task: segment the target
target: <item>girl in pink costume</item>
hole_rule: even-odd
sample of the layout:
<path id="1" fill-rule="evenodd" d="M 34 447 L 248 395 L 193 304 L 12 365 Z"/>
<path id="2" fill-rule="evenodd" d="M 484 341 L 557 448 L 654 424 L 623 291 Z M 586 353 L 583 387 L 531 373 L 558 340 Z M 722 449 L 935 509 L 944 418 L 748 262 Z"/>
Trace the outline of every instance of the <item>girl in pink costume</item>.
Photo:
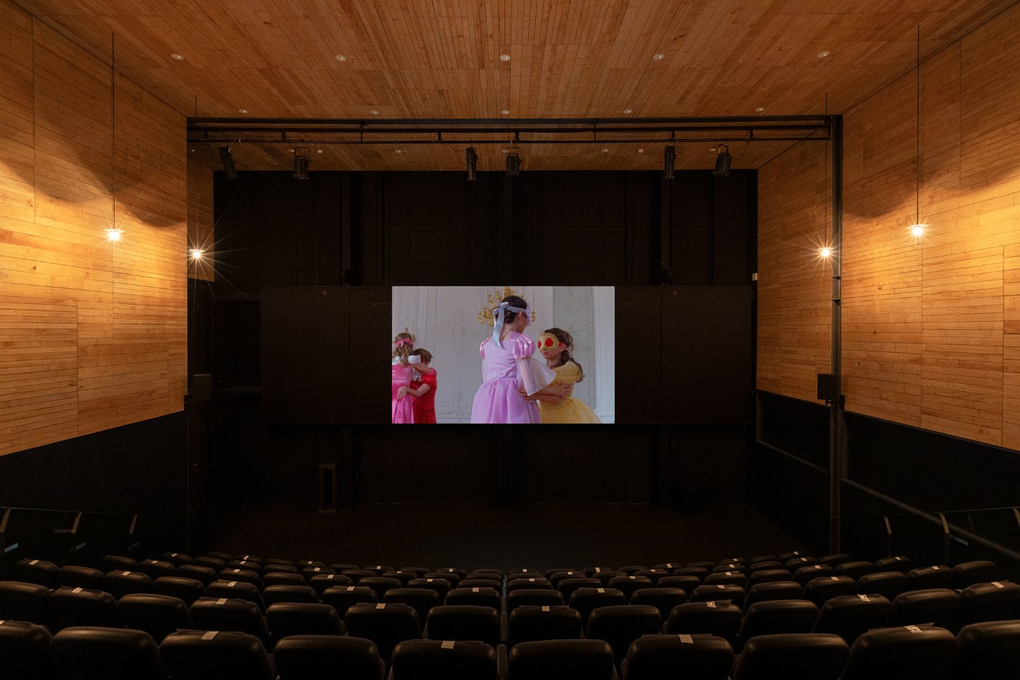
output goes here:
<path id="1" fill-rule="evenodd" d="M 391 372 L 391 422 L 397 424 L 410 424 L 414 422 L 413 415 L 413 409 L 414 397 L 407 393 L 415 371 L 422 374 L 434 374 L 435 370 L 420 362 L 420 357 L 410 355 L 414 348 L 414 337 L 406 332 L 398 334 L 394 339 Z"/>
<path id="2" fill-rule="evenodd" d="M 508 296 L 493 310 L 494 326 L 492 336 L 481 342 L 483 381 L 474 398 L 471 423 L 542 423 L 539 409 L 534 401 L 525 401 L 521 394 L 533 395 L 548 389 L 556 376 L 541 357 L 534 359 L 536 343 L 522 332 L 531 322 L 531 311 L 527 301 L 517 296 Z"/>

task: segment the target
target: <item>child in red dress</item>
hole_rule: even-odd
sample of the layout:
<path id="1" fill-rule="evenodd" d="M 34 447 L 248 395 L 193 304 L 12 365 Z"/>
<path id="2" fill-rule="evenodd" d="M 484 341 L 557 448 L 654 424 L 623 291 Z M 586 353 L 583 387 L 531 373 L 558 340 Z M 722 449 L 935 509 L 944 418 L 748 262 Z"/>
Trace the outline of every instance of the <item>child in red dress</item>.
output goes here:
<path id="1" fill-rule="evenodd" d="M 415 374 L 417 378 L 411 382 L 407 394 L 414 396 L 413 409 L 414 424 L 436 424 L 435 403 L 435 397 L 437 388 L 436 371 L 430 367 L 432 357 L 431 353 L 424 349 L 416 349 L 410 354 L 420 357 L 420 363 L 414 364 L 416 370 L 420 365 L 429 371 Z"/>

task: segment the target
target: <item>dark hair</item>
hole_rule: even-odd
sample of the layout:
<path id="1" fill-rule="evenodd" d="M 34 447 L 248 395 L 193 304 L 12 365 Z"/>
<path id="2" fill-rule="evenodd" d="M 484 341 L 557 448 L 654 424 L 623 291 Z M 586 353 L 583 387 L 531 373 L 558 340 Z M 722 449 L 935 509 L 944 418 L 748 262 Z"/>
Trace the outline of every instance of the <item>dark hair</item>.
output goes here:
<path id="1" fill-rule="evenodd" d="M 561 343 L 565 345 L 566 349 L 560 354 L 559 361 L 554 368 L 565 365 L 569 361 L 573 361 L 579 370 L 580 376 L 577 382 L 583 381 L 584 377 L 584 372 L 582 366 L 572 357 L 573 341 L 571 334 L 564 330 L 555 327 L 544 330 L 544 333 L 552 335 Z"/>
<path id="2" fill-rule="evenodd" d="M 503 298 L 500 302 L 506 302 L 510 306 L 522 309 L 526 309 L 528 303 L 521 297 L 514 295 L 510 295 Z M 518 313 L 525 313 L 523 312 L 513 312 L 509 310 L 504 310 L 504 323 L 512 323 L 516 318 Z"/>
<path id="3" fill-rule="evenodd" d="M 416 349 L 409 354 L 412 356 L 420 356 L 423 363 L 431 363 L 433 356 L 428 350 L 421 348 L 418 349 Z"/>

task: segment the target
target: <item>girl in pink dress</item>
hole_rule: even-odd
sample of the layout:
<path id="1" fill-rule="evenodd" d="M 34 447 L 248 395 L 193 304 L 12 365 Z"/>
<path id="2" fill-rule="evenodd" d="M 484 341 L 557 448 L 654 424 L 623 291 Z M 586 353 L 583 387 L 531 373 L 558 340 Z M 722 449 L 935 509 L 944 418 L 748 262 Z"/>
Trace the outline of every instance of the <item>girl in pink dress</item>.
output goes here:
<path id="1" fill-rule="evenodd" d="M 547 367 L 543 358 L 533 359 L 536 348 L 535 341 L 522 333 L 531 320 L 531 308 L 525 300 L 517 296 L 508 296 L 493 310 L 494 328 L 492 335 L 481 343 L 483 381 L 474 398 L 471 423 L 542 423 L 536 402 L 525 401 L 521 393 L 532 395 L 541 391 L 555 381 L 555 373 Z"/>
<path id="2" fill-rule="evenodd" d="M 405 332 L 397 335 L 394 340 L 394 347 L 392 356 L 391 407 L 393 424 L 408 424 L 413 423 L 413 397 L 407 394 L 405 389 L 409 387 L 414 369 L 409 363 L 408 358 L 413 348 L 413 339 L 411 335 Z"/>

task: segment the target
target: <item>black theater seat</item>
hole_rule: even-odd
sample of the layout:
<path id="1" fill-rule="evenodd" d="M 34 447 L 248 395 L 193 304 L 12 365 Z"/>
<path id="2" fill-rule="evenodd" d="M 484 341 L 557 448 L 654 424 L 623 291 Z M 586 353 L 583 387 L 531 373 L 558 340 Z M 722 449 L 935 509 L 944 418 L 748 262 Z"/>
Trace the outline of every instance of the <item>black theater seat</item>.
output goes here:
<path id="1" fill-rule="evenodd" d="M 957 635 L 958 650 L 951 675 L 952 680 L 1015 680 L 1020 672 L 1020 621 L 997 621 L 967 625 Z"/>
<path id="2" fill-rule="evenodd" d="M 412 580 L 419 577 L 415 572 L 407 571 L 387 571 L 382 574 L 383 577 L 398 579 L 404 587 Z M 500 588 L 502 586 L 501 580 L 496 582 Z"/>
<path id="3" fill-rule="evenodd" d="M 883 571 L 862 576 L 858 581 L 858 594 L 872 594 L 881 595 L 891 600 L 907 589 L 908 583 L 906 574 L 896 571 Z"/>
<path id="4" fill-rule="evenodd" d="M 803 598 L 813 601 L 820 609 L 827 600 L 837 596 L 855 594 L 857 590 L 857 584 L 853 579 L 845 575 L 837 576 L 819 577 L 808 582 L 804 587 Z"/>
<path id="5" fill-rule="evenodd" d="M 275 676 L 270 659 L 259 637 L 236 632 L 218 630 L 208 631 L 180 631 L 167 636 L 159 647 L 160 654 L 172 680 L 223 680 L 227 679 L 260 680 L 274 680 Z"/>
<path id="6" fill-rule="evenodd" d="M 705 585 L 733 585 L 745 588 L 748 582 L 748 578 L 743 572 L 731 571 L 724 571 L 726 572 L 710 573 L 703 583 Z"/>
<path id="7" fill-rule="evenodd" d="M 315 590 L 309 586 L 280 585 L 266 587 L 262 593 L 265 604 L 267 608 L 274 604 L 283 603 L 305 603 L 314 604 L 320 602 L 319 596 Z"/>
<path id="8" fill-rule="evenodd" d="M 819 565 L 818 560 L 813 557 L 797 557 L 784 562 L 784 568 L 792 572 L 796 572 L 797 570 L 805 567 L 818 565 L 821 566 L 828 566 L 826 565 Z"/>
<path id="9" fill-rule="evenodd" d="M 835 574 L 839 576 L 846 576 L 856 581 L 856 580 L 863 576 L 880 570 L 873 563 L 866 561 L 853 561 L 849 562 L 845 562 L 835 567 Z"/>
<path id="10" fill-rule="evenodd" d="M 44 626 L 22 621 L 3 620 L 0 624 L 0 656 L 2 660 L 4 676 L 14 679 L 45 680 L 59 680 L 59 674 L 51 657 L 51 634 Z"/>
<path id="11" fill-rule="evenodd" d="M 920 625 L 929 623 L 946 628 L 950 627 L 960 607 L 960 596 L 954 591 L 947 589 L 928 589 L 926 590 L 908 591 L 897 596 L 892 603 L 892 615 L 889 623 L 894 626 Z"/>
<path id="12" fill-rule="evenodd" d="M 67 628 L 54 636 L 51 644 L 52 656 L 65 680 L 166 680 L 168 674 L 161 660 L 158 646 L 148 633 L 136 630 L 90 627 Z"/>
<path id="13" fill-rule="evenodd" d="M 58 567 L 51 562 L 43 560 L 25 558 L 16 563 L 13 570 L 14 579 L 21 582 L 32 583 L 44 586 L 51 589 L 56 588 L 59 583 Z"/>
<path id="14" fill-rule="evenodd" d="M 177 568 L 176 573 L 177 577 L 193 579 L 199 581 L 202 585 L 206 587 L 219 579 L 217 570 L 207 566 L 196 564 L 197 560 Z"/>
<path id="15" fill-rule="evenodd" d="M 273 573 L 281 573 L 300 574 L 299 570 L 291 564 L 284 564 L 273 562 L 267 562 L 263 568 L 263 576 Z"/>
<path id="16" fill-rule="evenodd" d="M 306 583 L 316 576 L 329 575 L 338 573 L 334 569 L 326 567 L 306 567 L 300 570 L 299 574 L 305 579 Z"/>
<path id="17" fill-rule="evenodd" d="M 688 600 L 686 592 L 678 588 L 659 587 L 635 591 L 630 603 L 637 605 L 648 605 L 658 608 L 662 622 L 666 621 L 674 607 L 683 604 Z"/>
<path id="18" fill-rule="evenodd" d="M 960 594 L 960 606 L 953 623 L 958 627 L 989 621 L 1007 620 L 1020 618 L 1020 585 L 1005 581 L 995 581 L 988 583 L 974 584 L 964 589 Z"/>
<path id="19" fill-rule="evenodd" d="M 260 576 L 257 572 L 248 569 L 234 568 L 226 568 L 219 571 L 217 575 L 219 580 L 232 581 L 239 581 L 251 583 L 261 590 L 265 587 Z"/>
<path id="20" fill-rule="evenodd" d="M 843 563 L 852 561 L 851 555 L 841 553 L 839 554 L 834 554 L 823 556 L 819 558 L 819 563 L 833 567 Z"/>
<path id="21" fill-rule="evenodd" d="M 734 667 L 733 680 L 772 680 L 777 677 L 793 679 L 828 680 L 838 680 L 849 655 L 849 648 L 839 636 L 809 633 L 800 634 L 765 635 L 753 638 L 747 642 Z"/>
<path id="22" fill-rule="evenodd" d="M 581 615 L 582 628 L 587 625 L 588 617 L 593 610 L 599 607 L 628 604 L 622 591 L 612 588 L 599 588 L 580 588 L 572 593 L 569 603 L 570 608 L 578 611 Z M 648 592 L 654 589 L 649 589 L 639 592 Z"/>
<path id="23" fill-rule="evenodd" d="M 552 590 L 539 590 L 524 589 L 510 592 L 507 597 L 507 610 L 509 614 L 516 608 L 520 606 L 561 606 L 565 604 L 562 595 L 558 591 Z"/>
<path id="24" fill-rule="evenodd" d="M 569 579 L 586 578 L 586 576 L 583 570 L 562 570 L 547 574 L 546 577 L 553 587 L 557 589 L 561 581 Z"/>
<path id="25" fill-rule="evenodd" d="M 581 613 L 564 606 L 542 606 L 524 605 L 515 607 L 509 614 L 507 638 L 509 647 L 525 642 L 561 639 L 578 639 L 582 637 Z"/>
<path id="26" fill-rule="evenodd" d="M 354 637 L 295 635 L 282 640 L 276 645 L 273 657 L 280 680 L 384 680 L 385 664 L 380 658 L 375 644 L 370 640 Z"/>
<path id="27" fill-rule="evenodd" d="M 792 581 L 780 581 L 763 583 L 752 586 L 748 591 L 745 598 L 744 609 L 748 608 L 755 603 L 768 601 L 779 600 L 802 599 L 803 588 L 797 583 Z"/>
<path id="28" fill-rule="evenodd" d="M 779 561 L 779 557 L 775 555 L 758 555 L 750 558 L 749 562 L 749 566 L 752 566 L 758 563 L 765 562 Z"/>
<path id="29" fill-rule="evenodd" d="M 374 591 L 367 587 L 347 586 L 338 586 L 327 589 L 322 596 L 323 603 L 333 606 L 336 610 L 340 619 L 344 621 L 347 610 L 356 604 L 372 604 L 377 603 L 378 599 Z"/>
<path id="30" fill-rule="evenodd" d="M 207 555 L 202 557 L 196 558 L 189 563 L 189 566 L 196 566 L 211 569 L 215 572 L 218 572 L 226 568 L 227 562 L 230 561 Z"/>
<path id="31" fill-rule="evenodd" d="M 175 575 L 176 567 L 171 563 L 166 561 L 156 560 L 144 560 L 138 563 L 133 570 L 146 574 L 154 581 L 158 578 Z"/>
<path id="32" fill-rule="evenodd" d="M 509 580 L 507 586 L 507 593 L 521 589 L 530 589 L 528 590 L 539 589 L 554 590 L 553 586 L 548 580 L 543 577 L 527 577 Z"/>
<path id="33" fill-rule="evenodd" d="M 733 604 L 710 601 L 694 603 L 690 602 L 675 607 L 663 627 L 662 632 L 672 634 L 705 634 L 714 635 L 728 641 L 731 645 L 735 643 L 742 619 L 740 608 Z"/>
<path id="34" fill-rule="evenodd" d="M 635 591 L 644 588 L 650 588 L 654 585 L 649 578 L 631 575 L 625 576 L 618 576 L 609 580 L 608 587 L 617 589 L 623 592 L 629 601 Z"/>
<path id="35" fill-rule="evenodd" d="M 154 593 L 154 583 L 148 575 L 135 571 L 111 571 L 104 574 L 102 582 L 102 589 L 119 599 L 125 595 L 136 593 Z"/>
<path id="36" fill-rule="evenodd" d="M 390 680 L 496 680 L 500 677 L 496 651 L 492 646 L 477 642 L 446 640 L 410 640 L 399 643 L 393 650 Z"/>
<path id="37" fill-rule="evenodd" d="M 58 582 L 60 586 L 69 587 L 79 587 L 91 589 L 101 589 L 102 583 L 103 572 L 92 568 L 80 566 L 65 566 L 58 569 Z"/>
<path id="38" fill-rule="evenodd" d="M 876 571 L 897 571 L 901 573 L 906 574 L 914 568 L 912 560 L 908 557 L 902 555 L 880 559 L 875 562 Z"/>
<path id="39" fill-rule="evenodd" d="M 44 586 L 38 584 L 13 581 L 0 581 L 0 620 L 14 620 L 34 623 L 54 629 L 56 622 L 56 615 L 53 609 L 50 597 L 50 591 Z"/>
<path id="40" fill-rule="evenodd" d="M 384 603 L 404 604 L 414 608 L 419 618 L 419 625 L 423 627 L 431 609 L 441 605 L 439 593 L 433 590 L 421 588 L 392 588 L 386 592 L 381 599 Z"/>
<path id="41" fill-rule="evenodd" d="M 943 565 L 941 566 L 933 566 L 918 568 L 912 570 L 906 574 L 907 582 L 907 586 L 906 590 L 919 590 L 949 588 L 953 580 L 954 572 L 948 567 Z"/>
<path id="42" fill-rule="evenodd" d="M 265 611 L 265 602 L 262 594 L 255 585 L 249 583 L 237 581 L 215 581 L 206 588 L 205 596 L 216 599 L 225 598 L 242 599 L 254 603 L 261 611 Z"/>
<path id="43" fill-rule="evenodd" d="M 500 611 L 502 607 L 501 595 L 499 591 L 491 588 L 458 588 L 448 592 L 444 602 L 447 605 L 464 605 L 487 606 Z"/>
<path id="44" fill-rule="evenodd" d="M 950 631 L 937 627 L 925 628 L 910 626 L 872 630 L 860 636 L 851 648 L 850 656 L 842 676 L 842 680 L 941 680 L 948 677 L 956 651 L 956 640 Z"/>
<path id="45" fill-rule="evenodd" d="M 988 583 L 999 578 L 999 571 L 997 565 L 990 561 L 974 561 L 958 564 L 953 570 L 953 578 L 951 584 L 952 588 L 961 590 L 978 583 Z"/>
<path id="46" fill-rule="evenodd" d="M 622 680 L 660 680 L 664 678 L 688 678 L 692 680 L 727 680 L 734 660 L 733 650 L 727 640 L 709 635 L 662 635 L 646 635 L 633 642 L 622 664 Z"/>
<path id="47" fill-rule="evenodd" d="M 184 553 L 172 552 L 166 552 L 160 558 L 160 560 L 171 563 L 175 568 L 189 563 L 192 561 L 192 557 Z"/>
<path id="48" fill-rule="evenodd" d="M 701 581 L 696 576 L 684 575 L 672 575 L 658 580 L 657 587 L 676 588 L 683 590 L 689 595 L 695 589 L 701 585 Z"/>
<path id="49" fill-rule="evenodd" d="M 819 564 L 800 567 L 792 574 L 792 579 L 802 586 L 804 586 L 808 583 L 816 578 L 835 575 L 834 568 L 828 565 Z"/>
<path id="50" fill-rule="evenodd" d="M 117 604 L 117 609 L 125 627 L 145 631 L 159 644 L 168 635 L 178 629 L 194 629 L 188 605 L 178 598 L 170 596 L 154 594 L 133 594 L 124 596 Z"/>
<path id="51" fill-rule="evenodd" d="M 622 566 L 617 568 L 617 571 L 620 571 L 627 575 L 636 575 L 640 571 L 647 569 L 647 567 L 643 565 L 629 565 L 627 566 Z"/>
<path id="52" fill-rule="evenodd" d="M 821 609 L 812 632 L 839 635 L 848 645 L 852 645 L 859 636 L 870 630 L 887 626 L 891 618 L 892 612 L 891 602 L 886 598 L 878 595 L 848 595 L 829 599 Z"/>
<path id="53" fill-rule="evenodd" d="M 670 575 L 669 570 L 653 568 L 639 571 L 634 574 L 635 576 L 648 578 L 655 584 L 657 584 L 658 580 L 662 578 Z"/>
<path id="54" fill-rule="evenodd" d="M 726 585 L 702 585 L 694 590 L 690 595 L 690 602 L 725 601 L 729 601 L 739 608 L 742 608 L 746 597 L 746 593 L 744 589 L 738 586 Z"/>
<path id="55" fill-rule="evenodd" d="M 156 594 L 167 595 L 180 598 L 189 606 L 196 600 L 206 595 L 206 589 L 202 582 L 189 578 L 176 576 L 174 577 L 161 577 L 154 582 L 154 590 Z"/>
<path id="56" fill-rule="evenodd" d="M 744 616 L 738 636 L 738 644 L 736 650 L 739 653 L 749 640 L 759 636 L 768 635 L 811 633 L 818 615 L 818 609 L 812 602 L 805 600 L 777 600 L 754 604 L 748 608 Z"/>
<path id="57" fill-rule="evenodd" d="M 761 561 L 753 562 L 749 564 L 747 572 L 750 575 L 757 571 L 777 569 L 785 569 L 784 564 L 777 560 L 763 560 Z"/>
<path id="58" fill-rule="evenodd" d="M 277 603 L 269 606 L 266 611 L 266 622 L 273 639 L 277 642 L 291 635 L 343 635 L 346 631 L 344 622 L 340 620 L 336 611 L 332 606 L 324 604 L 292 603 Z"/>
<path id="59" fill-rule="evenodd" d="M 262 579 L 263 586 L 266 587 L 283 585 L 300 586 L 304 586 L 309 585 L 309 581 L 302 575 L 297 573 L 281 572 L 274 571 L 265 574 Z"/>
<path id="60" fill-rule="evenodd" d="M 51 602 L 63 628 L 81 626 L 119 628 L 123 626 L 117 603 L 113 596 L 104 591 L 78 588 L 61 588 L 52 593 Z"/>
<path id="61" fill-rule="evenodd" d="M 425 637 L 434 640 L 479 641 L 494 647 L 498 645 L 500 640 L 500 614 L 490 607 L 466 605 L 445 605 L 434 607 L 428 614 Z"/>
<path id="62" fill-rule="evenodd" d="M 270 645 L 270 635 L 264 618 L 257 605 L 249 601 L 237 599 L 227 599 L 201 598 L 191 605 L 190 613 L 196 629 L 211 631 L 228 631 L 244 633 L 255 636 L 268 649 Z"/>
<path id="63" fill-rule="evenodd" d="M 326 575 L 317 575 L 308 581 L 308 585 L 314 589 L 321 598 L 324 592 L 331 587 L 340 586 L 352 586 L 356 584 L 349 578 L 339 574 L 328 574 Z"/>
<path id="64" fill-rule="evenodd" d="M 440 599 L 444 599 L 447 593 L 454 587 L 450 581 L 444 578 L 425 577 L 411 580 L 407 585 L 408 588 L 420 588 L 433 590 L 439 593 Z"/>
<path id="65" fill-rule="evenodd" d="M 508 658 L 508 680 L 613 680 L 617 678 L 614 661 L 613 651 L 609 644 L 600 640 L 550 640 L 546 641 L 524 642 L 515 646 L 510 652 Z"/>
<path id="66" fill-rule="evenodd" d="M 251 560 L 236 559 L 227 562 L 226 569 L 244 569 L 255 572 L 261 576 L 263 573 L 262 563 Z"/>
<path id="67" fill-rule="evenodd" d="M 107 555 L 100 559 L 100 567 L 104 572 L 117 571 L 133 571 L 138 561 L 130 557 L 114 555 Z"/>
<path id="68" fill-rule="evenodd" d="M 767 569 L 754 571 L 745 580 L 744 588 L 749 589 L 761 583 L 793 581 L 793 575 L 787 569 Z"/>
<path id="69" fill-rule="evenodd" d="M 602 607 L 595 609 L 589 616 L 585 632 L 586 638 L 603 640 L 609 643 L 613 649 L 616 665 L 622 663 L 632 642 L 647 634 L 657 634 L 661 626 L 661 616 L 658 610 L 653 606 L 632 604 Z"/>
<path id="70" fill-rule="evenodd" d="M 601 587 L 601 583 L 599 579 L 593 578 L 568 578 L 560 581 L 557 585 L 557 589 L 562 594 L 564 601 L 569 601 L 572 594 L 577 590 L 583 588 L 597 588 Z"/>
<path id="71" fill-rule="evenodd" d="M 399 569 L 399 571 L 404 572 L 409 572 L 415 574 L 420 578 L 432 570 L 426 567 L 416 566 L 404 566 Z M 338 565 L 330 565 L 334 568 L 338 568 Z M 343 569 L 338 569 L 339 573 L 343 571 Z"/>
<path id="72" fill-rule="evenodd" d="M 671 576 L 683 576 L 696 578 L 699 583 L 703 583 L 705 578 L 710 574 L 709 570 L 703 567 L 685 567 L 676 569 L 671 572 Z"/>
<path id="73" fill-rule="evenodd" d="M 349 635 L 366 638 L 373 641 L 379 649 L 379 654 L 388 664 L 394 647 L 400 642 L 420 638 L 421 632 L 417 614 L 413 608 L 407 605 L 378 603 L 379 604 L 356 604 L 347 610 L 345 621 Z"/>

